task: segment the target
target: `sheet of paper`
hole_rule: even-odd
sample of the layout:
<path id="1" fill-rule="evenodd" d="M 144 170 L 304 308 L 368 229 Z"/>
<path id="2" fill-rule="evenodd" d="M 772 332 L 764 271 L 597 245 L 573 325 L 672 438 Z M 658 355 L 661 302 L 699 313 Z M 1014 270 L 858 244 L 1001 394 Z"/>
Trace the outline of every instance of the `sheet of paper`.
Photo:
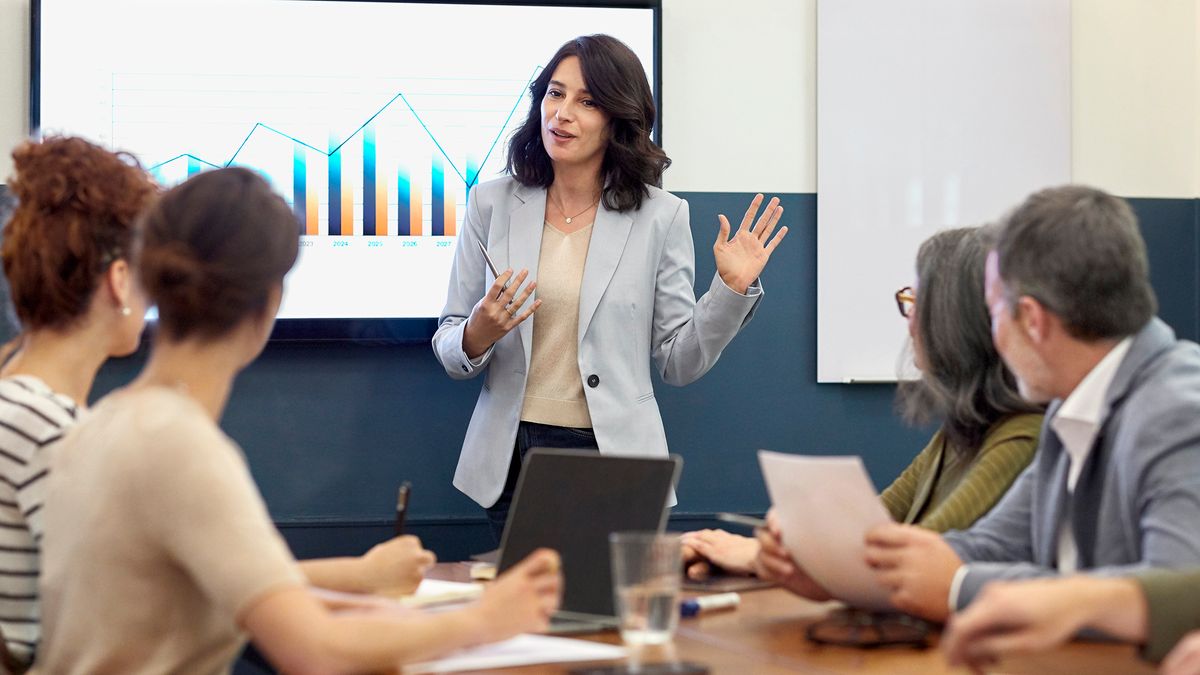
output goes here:
<path id="1" fill-rule="evenodd" d="M 444 673 L 550 663 L 612 660 L 624 658 L 626 653 L 623 647 L 575 639 L 540 635 L 522 634 L 505 641 L 459 651 L 439 660 L 407 665 L 403 669 L 404 675 L 416 675 L 424 673 Z"/>
<path id="2" fill-rule="evenodd" d="M 415 592 L 411 595 L 399 598 L 397 602 L 406 607 L 423 607 L 442 604 L 472 601 L 479 598 L 483 591 L 483 586 L 478 583 L 468 583 L 448 581 L 427 578 L 422 580 Z"/>
<path id="3" fill-rule="evenodd" d="M 874 574 L 864 561 L 864 535 L 871 527 L 891 521 L 859 457 L 802 456 L 759 450 L 759 459 L 770 498 L 780 523 L 784 542 L 793 557 L 813 579 L 839 599 L 853 606 L 875 609 L 891 609 L 887 591 L 877 582 Z"/>

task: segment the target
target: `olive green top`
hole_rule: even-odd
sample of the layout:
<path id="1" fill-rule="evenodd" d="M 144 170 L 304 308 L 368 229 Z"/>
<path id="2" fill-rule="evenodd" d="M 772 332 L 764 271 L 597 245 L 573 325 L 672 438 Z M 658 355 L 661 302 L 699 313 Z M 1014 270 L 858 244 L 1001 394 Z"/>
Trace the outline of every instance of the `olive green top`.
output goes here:
<path id="1" fill-rule="evenodd" d="M 1200 570 L 1159 570 L 1144 571 L 1135 576 L 1145 594 L 1148 607 L 1149 633 L 1141 655 L 1156 662 L 1162 660 L 1168 653 L 1187 633 L 1200 628 Z"/>
<path id="2" fill-rule="evenodd" d="M 904 471 L 881 495 L 882 501 L 895 520 L 921 526 L 938 532 L 969 527 L 995 505 L 1033 458 L 1038 442 L 1043 416 L 1039 414 L 1021 414 L 1001 420 L 989 430 L 977 452 L 973 453 L 959 451 L 950 447 L 941 429 L 936 433 L 929 443 Z"/>

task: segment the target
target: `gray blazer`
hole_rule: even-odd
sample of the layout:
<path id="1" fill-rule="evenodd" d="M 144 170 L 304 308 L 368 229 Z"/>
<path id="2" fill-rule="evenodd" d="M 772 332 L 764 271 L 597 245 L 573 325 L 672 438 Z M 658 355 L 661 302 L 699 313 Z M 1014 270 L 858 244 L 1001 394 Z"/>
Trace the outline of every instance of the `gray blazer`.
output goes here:
<path id="1" fill-rule="evenodd" d="M 687 202 L 654 187 L 638 211 L 622 213 L 599 207 L 585 264 L 579 303 L 578 356 L 580 374 L 600 453 L 664 457 L 669 450 L 651 379 L 650 356 L 665 382 L 675 385 L 689 384 L 709 370 L 738 331 L 749 321 L 762 295 L 759 287 L 746 296 L 732 291 L 716 275 L 707 293 L 697 302 L 694 292 L 694 252 Z M 545 215 L 546 190 L 522 186 L 507 176 L 472 188 L 454 259 L 446 304 L 432 342 L 436 356 L 452 379 L 486 376 L 464 440 L 453 485 L 483 506 L 494 504 L 502 490 L 512 456 L 526 384 L 536 315 L 519 325 L 473 363 L 462 350 L 462 336 L 467 318 L 493 281 L 476 243 L 482 240 L 498 268 L 527 269 L 536 277 Z"/>
<path id="2" fill-rule="evenodd" d="M 1200 565 L 1200 347 L 1191 342 L 1176 341 L 1173 331 L 1159 319 L 1150 320 L 1136 335 L 1106 395 L 1106 411 L 1091 452 L 1078 479 L 1070 513 L 1080 570 L 1108 576 L 1148 567 L 1178 568 Z M 993 510 L 967 530 L 946 533 L 945 539 L 968 566 L 957 600 L 958 608 L 966 607 L 987 581 L 1056 575 L 1058 525 L 1067 506 L 1066 476 L 1070 459 L 1050 423 L 1062 402 L 1054 401 L 1047 412 L 1037 453 L 1029 466 Z"/>

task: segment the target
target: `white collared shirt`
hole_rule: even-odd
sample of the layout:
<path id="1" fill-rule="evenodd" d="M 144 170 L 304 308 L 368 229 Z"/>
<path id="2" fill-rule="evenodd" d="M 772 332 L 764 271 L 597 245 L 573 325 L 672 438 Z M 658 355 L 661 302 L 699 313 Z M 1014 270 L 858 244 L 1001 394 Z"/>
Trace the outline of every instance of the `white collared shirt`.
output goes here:
<path id="1" fill-rule="evenodd" d="M 1064 401 L 1050 422 L 1050 426 L 1059 437 L 1068 456 L 1069 462 L 1067 482 L 1068 493 L 1072 495 L 1082 469 L 1089 455 L 1106 412 L 1105 401 L 1109 389 L 1120 365 L 1132 344 L 1133 336 L 1122 340 L 1106 354 L 1080 382 Z M 1076 572 L 1078 553 L 1071 526 L 1071 517 L 1068 511 L 1063 513 L 1058 525 L 1057 568 L 1062 573 Z M 968 570 L 968 564 L 963 564 L 957 570 L 952 581 L 948 600 L 952 612 L 957 610 L 959 592 Z"/>
<path id="2" fill-rule="evenodd" d="M 1105 401 L 1108 391 L 1119 367 L 1132 343 L 1132 337 L 1127 337 L 1117 344 L 1083 379 L 1068 396 L 1050 422 L 1050 426 L 1059 437 L 1068 456 L 1069 463 L 1067 481 L 1068 494 L 1073 495 L 1080 473 L 1090 454 L 1103 419 L 1107 411 Z M 1062 573 L 1072 573 L 1076 571 L 1078 554 L 1071 526 L 1071 514 L 1069 510 L 1063 513 L 1058 526 L 1058 543 L 1057 568 Z"/>

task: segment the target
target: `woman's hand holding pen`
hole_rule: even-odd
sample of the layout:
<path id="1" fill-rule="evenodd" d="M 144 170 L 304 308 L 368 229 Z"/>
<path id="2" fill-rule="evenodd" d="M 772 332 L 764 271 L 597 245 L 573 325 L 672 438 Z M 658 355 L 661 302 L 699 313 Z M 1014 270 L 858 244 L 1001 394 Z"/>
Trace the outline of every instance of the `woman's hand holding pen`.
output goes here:
<path id="1" fill-rule="evenodd" d="M 414 592 L 425 574 L 436 563 L 436 556 L 424 548 L 417 537 L 410 535 L 404 535 L 392 539 L 375 546 L 360 558 L 361 582 L 364 591 L 392 597 L 410 594 Z"/>
<path id="2" fill-rule="evenodd" d="M 736 292 L 744 294 L 752 283 L 757 279 L 772 253 L 784 238 L 788 230 L 786 226 L 781 228 L 772 240 L 771 235 L 784 212 L 778 198 L 772 198 L 756 223 L 754 219 L 764 197 L 759 193 L 751 202 L 736 232 L 730 239 L 731 225 L 723 214 L 719 216 L 720 230 L 713 248 L 717 270 L 724 283 Z"/>
<path id="3" fill-rule="evenodd" d="M 463 338 L 463 348 L 468 357 L 474 359 L 486 352 L 488 348 L 532 315 L 541 304 L 541 300 L 536 300 L 527 308 L 521 310 L 537 286 L 535 280 L 522 287 L 528 276 L 528 270 L 523 270 L 513 278 L 513 270 L 509 269 L 497 277 L 482 299 L 475 305 L 464 329 Z"/>

